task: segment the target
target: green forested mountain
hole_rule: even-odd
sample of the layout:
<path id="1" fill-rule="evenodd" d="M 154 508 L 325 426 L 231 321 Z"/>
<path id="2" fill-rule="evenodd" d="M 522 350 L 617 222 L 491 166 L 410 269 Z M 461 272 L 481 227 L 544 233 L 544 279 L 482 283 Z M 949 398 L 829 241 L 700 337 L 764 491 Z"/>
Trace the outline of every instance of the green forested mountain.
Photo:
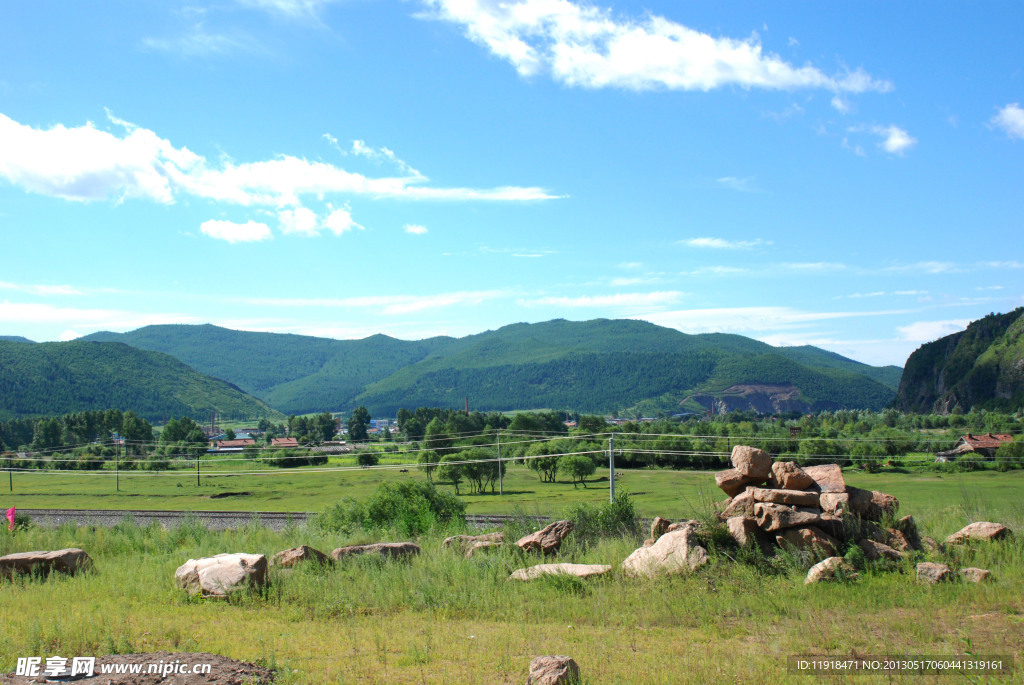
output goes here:
<path id="1" fill-rule="evenodd" d="M 0 341 L 0 420 L 31 416 L 67 414 L 80 411 L 113 409 L 130 410 L 149 420 L 186 416 L 203 419 L 215 411 L 225 417 L 281 417 L 273 409 L 227 382 L 204 376 L 170 355 L 141 349 L 121 343 L 79 341 L 26 344 L 22 342 Z"/>
<path id="2" fill-rule="evenodd" d="M 4 335 L 0 335 L 0 341 L 31 343 L 35 341 L 31 340 L 22 336 Z"/>
<path id="3" fill-rule="evenodd" d="M 495 410 L 561 407 L 590 412 L 625 411 L 639 406 L 652 411 L 709 408 L 716 397 L 724 402 L 715 408 L 756 408 L 768 411 L 837 408 L 882 408 L 892 400 L 900 371 L 897 367 L 877 369 L 813 347 L 777 348 L 742 336 L 722 334 L 689 335 L 641 321 L 603 319 L 581 322 L 558 320 L 535 324 L 515 324 L 460 339 L 441 337 L 408 342 L 380 335 L 360 340 L 334 340 L 303 336 L 233 331 L 209 325 L 150 326 L 127 334 L 97 333 L 87 339 L 116 341 L 173 355 L 200 371 L 227 380 L 284 412 L 345 411 L 363 403 L 376 415 L 394 415 L 399 407 L 461 406 L 467 396 L 474 409 Z"/>
<path id="4" fill-rule="evenodd" d="M 1014 411 L 1024 407 L 1024 306 L 1006 314 L 992 314 L 970 324 L 965 330 L 923 345 L 910 356 L 897 395 L 895 406 L 903 411 L 949 413 L 957 409 L 967 412 L 973 407 Z"/>

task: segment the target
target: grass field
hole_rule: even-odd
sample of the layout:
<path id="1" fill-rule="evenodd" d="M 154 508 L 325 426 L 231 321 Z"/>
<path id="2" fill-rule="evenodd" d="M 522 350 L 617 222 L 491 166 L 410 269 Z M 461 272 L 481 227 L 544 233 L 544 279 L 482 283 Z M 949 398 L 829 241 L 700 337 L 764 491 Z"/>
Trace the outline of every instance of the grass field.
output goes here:
<path id="1" fill-rule="evenodd" d="M 366 498 L 382 483 L 426 478 L 418 469 L 405 474 L 391 469 L 341 469 L 333 470 L 289 470 L 258 474 L 235 470 L 232 476 L 217 470 L 203 470 L 198 487 L 194 471 L 171 471 L 150 475 L 120 472 L 120 491 L 116 490 L 114 472 L 89 473 L 19 472 L 13 474 L 13 491 L 9 490 L 6 474 L 0 474 L 0 506 L 24 508 L 141 509 L 265 511 L 318 511 L 346 496 Z M 1024 505 L 1024 471 L 943 473 L 928 471 L 866 473 L 847 469 L 846 478 L 851 485 L 888 492 L 899 498 L 904 512 L 916 515 L 925 511 L 975 508 L 982 503 L 997 516 Z M 505 477 L 504 494 L 463 495 L 469 514 L 526 512 L 531 514 L 556 515 L 575 502 L 599 503 L 608 499 L 607 470 L 584 489 L 560 478 L 557 483 L 543 483 L 525 466 L 511 465 Z M 643 516 L 691 517 L 725 496 L 714 485 L 713 472 L 642 469 L 618 470 L 617 489 L 628 491 Z M 225 497 L 210 498 L 223 493 L 248 493 Z M 256 466 L 245 462 L 245 468 L 256 470 Z M 439 487 L 453 491 L 449 485 Z"/>
<path id="2" fill-rule="evenodd" d="M 818 682 L 786 671 L 788 654 L 1010 655 L 1020 663 L 1024 641 L 1024 538 L 953 552 L 946 562 L 991 568 L 997 580 L 981 586 L 958 582 L 932 587 L 915 582 L 912 561 L 894 570 L 868 569 L 855 583 L 804 587 L 805 569 L 792 559 L 770 568 L 733 563 L 723 553 L 693 575 L 640 582 L 616 574 L 587 583 L 558 580 L 522 585 L 505 581 L 512 569 L 538 562 L 511 550 L 468 560 L 440 549 L 441 532 L 420 539 L 425 553 L 407 565 L 358 560 L 337 568 L 301 568 L 291 573 L 273 572 L 270 591 L 225 602 L 190 600 L 172 586 L 173 571 L 187 559 L 229 551 L 272 553 L 302 543 L 327 551 L 343 544 L 377 539 L 368 532 L 346 537 L 297 527 L 278 533 L 256 527 L 216 533 L 190 523 L 169 530 L 123 524 L 114 529 L 68 527 L 0 533 L 0 553 L 79 546 L 95 557 L 96 571 L 75 577 L 0 583 L 0 670 L 12 670 L 17 656 L 88 655 L 132 651 L 208 651 L 276 666 L 288 683 L 523 683 L 530 657 L 540 654 L 570 654 L 580 663 L 587 683 L 733 683 Z M 903 501 L 901 513 L 914 513 L 923 533 L 940 539 L 975 518 L 995 520 L 1024 531 L 1024 479 L 1020 472 L 956 474 L 847 474 L 851 484 L 889 491 Z M 253 489 L 253 502 L 301 503 L 294 509 L 314 509 L 334 493 L 367 494 L 379 480 L 420 475 L 356 471 L 345 486 L 317 475 L 226 478 L 225 490 Z M 624 477 L 644 513 L 683 514 L 720 495 L 709 490 L 710 473 L 630 470 Z M 555 514 L 582 498 L 604 499 L 608 491 L 539 483 L 531 471 L 510 476 L 520 507 Z M 639 539 L 610 538 L 588 548 L 569 540 L 559 561 L 617 564 L 639 544 Z M 828 682 L 1024 682 L 1024 669 L 1009 678 L 908 676 L 892 679 L 858 676 L 828 678 Z M 32 506 L 53 506 L 60 499 L 91 507 L 108 506 L 81 492 L 76 495 L 38 495 Z M 472 511 L 508 510 L 489 495 L 470 499 Z M 154 493 L 110 501 L 170 503 Z M 525 490 L 552 492 L 540 505 L 528 504 Z M 224 503 L 183 492 L 180 501 Z M 289 495 L 279 490 L 309 488 Z M 215 477 L 206 488 L 222 487 Z"/>

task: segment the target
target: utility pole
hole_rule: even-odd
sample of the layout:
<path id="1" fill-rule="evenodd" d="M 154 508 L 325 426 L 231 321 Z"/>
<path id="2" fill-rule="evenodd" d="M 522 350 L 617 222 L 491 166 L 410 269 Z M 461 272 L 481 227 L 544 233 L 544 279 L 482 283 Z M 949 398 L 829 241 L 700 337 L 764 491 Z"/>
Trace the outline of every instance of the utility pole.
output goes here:
<path id="1" fill-rule="evenodd" d="M 500 437 L 500 430 L 499 428 L 496 434 L 497 438 L 498 468 L 499 470 L 499 495 L 503 495 L 503 471 L 501 458 Z"/>
<path id="2" fill-rule="evenodd" d="M 119 491 L 119 465 L 120 449 L 115 447 L 115 475 L 116 491 L 120 492 Z"/>
<path id="3" fill-rule="evenodd" d="M 610 502 L 614 504 L 615 494 L 615 476 L 614 453 L 614 433 L 609 438 L 609 461 L 610 479 L 609 477 L 610 485 Z"/>
<path id="4" fill-rule="evenodd" d="M 196 459 L 196 468 L 197 482 L 197 486 L 201 486 L 200 479 L 200 455 L 197 454 Z"/>

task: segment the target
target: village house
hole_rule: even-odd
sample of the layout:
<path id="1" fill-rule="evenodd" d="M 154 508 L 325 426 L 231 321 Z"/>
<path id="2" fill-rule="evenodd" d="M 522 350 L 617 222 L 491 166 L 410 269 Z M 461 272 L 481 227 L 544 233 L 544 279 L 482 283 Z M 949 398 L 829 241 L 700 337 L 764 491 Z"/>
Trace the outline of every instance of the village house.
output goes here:
<path id="1" fill-rule="evenodd" d="M 936 453 L 936 462 L 943 462 L 951 461 L 965 454 L 977 454 L 986 459 L 994 458 L 996 450 L 1003 445 L 1012 443 L 1014 439 L 1012 435 L 987 433 L 983 435 L 976 435 L 968 433 L 959 439 L 952 449 Z"/>

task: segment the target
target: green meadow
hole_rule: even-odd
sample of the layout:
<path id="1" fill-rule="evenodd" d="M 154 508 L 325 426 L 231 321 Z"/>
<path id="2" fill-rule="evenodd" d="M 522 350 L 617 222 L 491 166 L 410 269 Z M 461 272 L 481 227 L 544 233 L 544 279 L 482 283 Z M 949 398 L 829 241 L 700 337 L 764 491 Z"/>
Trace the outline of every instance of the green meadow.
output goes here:
<path id="1" fill-rule="evenodd" d="M 233 551 L 273 553 L 303 543 L 325 551 L 347 544 L 397 538 L 392 529 L 337 534 L 306 525 L 276 532 L 257 526 L 215 533 L 192 521 L 169 529 L 125 522 L 112 529 L 67 526 L 0 532 L 0 553 L 79 546 L 93 557 L 96 568 L 79 576 L 0 581 L 0 672 L 13 670 L 17 656 L 69 656 L 152 651 L 208 651 L 277 668 L 281 683 L 523 683 L 532 656 L 568 653 L 580 663 L 585 683 L 815 683 L 822 679 L 787 672 L 788 655 L 997 655 L 1013 657 L 1018 667 L 1013 676 L 836 676 L 827 683 L 1024 682 L 1024 537 L 921 556 L 890 567 L 868 565 L 854 582 L 803 586 L 809 559 L 783 554 L 770 562 L 712 543 L 710 564 L 688 575 L 639 581 L 617 573 L 588 581 L 558 578 L 520 584 L 506 580 L 511 570 L 541 562 L 510 548 L 470 559 L 440 547 L 443 536 L 454 530 L 433 530 L 417 539 L 424 552 L 406 564 L 357 559 L 331 567 L 306 566 L 290 571 L 272 569 L 269 589 L 222 601 L 189 599 L 173 585 L 173 571 L 187 559 Z M 369 495 L 380 481 L 424 477 L 418 473 L 352 471 L 335 474 L 212 477 L 197 490 L 171 473 L 157 477 L 127 476 L 120 496 L 99 491 L 114 486 L 105 477 L 59 481 L 62 488 L 93 487 L 97 492 L 17 494 L 17 505 L 160 508 L 239 508 L 240 500 L 207 500 L 207 491 L 250 490 L 252 508 L 315 509 L 341 494 Z M 888 491 L 901 499 L 901 514 L 913 513 L 923 534 L 942 539 L 972 520 L 994 520 L 1024 531 L 1024 478 L 1020 472 L 849 474 L 850 484 Z M 719 499 L 710 473 L 628 470 L 619 484 L 634 493 L 640 514 L 707 515 L 706 503 Z M 507 496 L 468 496 L 469 512 L 512 511 L 561 515 L 581 501 L 604 501 L 607 483 L 574 489 L 570 483 L 541 484 L 533 473 L 516 467 L 509 473 Z M 617 565 L 642 542 L 639 536 L 618 535 L 587 541 L 569 537 L 556 560 Z M 915 580 L 914 563 L 925 559 L 992 570 L 993 582 L 923 585 Z M 509 526 L 509 538 L 528 531 L 522 518 Z M 36 487 L 56 489 L 58 481 L 42 477 Z"/>

